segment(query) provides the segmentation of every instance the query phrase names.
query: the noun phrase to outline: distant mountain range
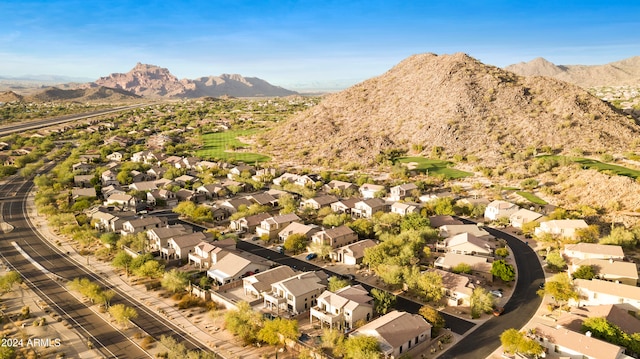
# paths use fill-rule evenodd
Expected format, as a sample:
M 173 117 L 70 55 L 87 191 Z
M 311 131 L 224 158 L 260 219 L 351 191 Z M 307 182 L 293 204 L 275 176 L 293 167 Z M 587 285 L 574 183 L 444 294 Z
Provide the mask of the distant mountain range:
M 572 83 L 584 88 L 607 86 L 636 86 L 640 87 L 640 55 L 622 60 L 602 65 L 556 65 L 541 57 L 535 59 L 528 62 L 523 62 L 505 67 L 505 70 L 510 71 L 522 76 L 546 76 Z
M 512 156 L 531 146 L 539 148 L 546 146 L 567 153 L 572 149 L 579 148 L 587 152 L 606 151 L 613 153 L 625 150 L 627 145 L 640 136 L 640 127 L 605 103 L 578 86 L 547 77 L 526 77 L 483 63 L 465 54 L 460 53 L 451 55 L 422 54 L 409 57 L 382 75 L 367 80 L 340 92 L 328 95 L 319 104 L 280 123 L 272 130 L 262 135 L 263 152 L 271 153 L 278 161 L 323 166 L 335 168 L 360 166 L 364 168 L 376 167 L 381 154 L 394 149 L 403 150 L 430 156 L 434 148 L 450 157 L 456 155 L 477 157 L 485 164 L 500 162 L 506 156 Z
M 270 84 L 262 79 L 251 77 L 246 77 L 236 74 L 225 74 L 218 76 L 201 77 L 196 79 L 184 79 L 180 80 L 167 69 L 153 65 L 138 63 L 133 69 L 126 73 L 114 73 L 106 77 L 102 77 L 88 86 L 101 86 L 125 90 L 143 97 L 165 97 L 192 98 L 208 96 L 215 97 L 225 96 L 239 97 L 280 96 L 294 95 L 299 93 Z
M 67 100 L 81 101 L 88 100 L 122 100 L 142 97 L 149 98 L 186 98 L 231 96 L 232 97 L 278 97 L 298 94 L 297 92 L 273 85 L 261 79 L 254 77 L 246 77 L 236 74 L 227 74 L 180 80 L 167 69 L 153 65 L 138 63 L 133 69 L 126 73 L 113 73 L 92 82 L 78 83 L 64 83 L 71 78 L 53 76 L 15 77 L 0 77 L 0 88 L 25 95 L 24 100 L 44 101 Z M 55 83 L 55 87 L 47 87 Z M 4 98 L 11 98 L 9 94 Z

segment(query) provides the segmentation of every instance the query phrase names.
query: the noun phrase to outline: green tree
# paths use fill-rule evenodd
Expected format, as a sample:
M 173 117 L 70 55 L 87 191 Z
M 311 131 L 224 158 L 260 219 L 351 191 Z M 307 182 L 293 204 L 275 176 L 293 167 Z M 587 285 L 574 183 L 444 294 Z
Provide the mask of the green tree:
M 137 268 L 132 272 L 136 275 L 140 277 L 153 278 L 159 278 L 163 276 L 164 272 L 164 266 L 159 263 L 158 261 L 154 260 L 150 260 L 143 263 L 140 267 Z
M 544 352 L 544 348 L 536 341 L 525 336 L 524 333 L 512 328 L 510 328 L 503 332 L 500 337 L 502 346 L 505 352 L 513 354 L 518 353 L 526 355 L 530 355 L 536 357 Z
M 278 318 L 264 322 L 264 326 L 257 332 L 257 339 L 270 345 L 275 345 L 283 343 L 286 340 L 294 340 L 298 338 L 299 334 L 298 324 L 297 320 Z
M 590 265 L 581 265 L 577 270 L 572 273 L 572 277 L 575 279 L 582 279 L 589 280 L 593 279 L 596 275 L 592 266 Z
M 332 350 L 333 354 L 337 356 L 341 356 L 344 349 L 344 344 L 345 338 L 343 334 L 340 330 L 328 328 L 323 328 L 321 338 L 321 347 Z
M 328 281 L 328 285 L 327 289 L 332 292 L 335 292 L 349 285 L 349 281 L 340 278 L 335 276 L 331 276 Z
M 430 223 L 429 219 L 425 217 L 418 213 L 410 213 L 403 217 L 401 223 L 401 231 L 412 230 L 418 230 L 429 227 Z
M 436 272 L 431 271 L 427 271 L 422 273 L 418 276 L 416 285 L 419 292 L 427 301 L 436 302 L 440 301 L 444 295 L 443 286 L 443 280 L 441 275 Z
M 287 193 L 288 194 L 284 194 L 278 198 L 278 203 L 281 208 L 280 213 L 280 214 L 284 214 L 293 213 L 297 210 L 298 206 L 298 202 L 296 200 L 292 195 Z
M 596 225 L 590 225 L 586 228 L 580 228 L 576 229 L 575 234 L 575 238 L 578 242 L 589 243 L 597 243 L 600 238 L 600 228 Z
M 178 270 L 174 268 L 169 271 L 164 273 L 161 282 L 161 286 L 166 289 L 174 293 L 182 292 L 186 290 L 186 288 L 189 283 L 189 278 L 187 273 Z
M 558 271 L 563 270 L 566 266 L 566 262 L 559 251 L 558 250 L 554 250 L 550 252 L 549 252 L 546 258 L 546 261 L 549 267 L 554 270 Z
M 374 234 L 375 235 L 373 222 L 369 219 L 365 218 L 359 218 L 352 222 L 347 224 L 348 227 L 358 234 L 358 239 L 367 239 L 374 238 Z
M 131 268 L 131 264 L 133 260 L 132 256 L 123 250 L 120 250 L 115 256 L 112 261 L 112 265 L 117 268 L 121 269 L 125 269 L 126 273 L 126 275 L 129 275 Z
M 129 321 L 138 317 L 138 313 L 134 308 L 126 306 L 123 304 L 115 304 L 109 308 L 109 312 L 116 322 L 121 325 L 128 327 Z
M 437 336 L 441 328 L 445 327 L 445 321 L 441 314 L 435 309 L 427 305 L 423 305 L 419 310 L 419 314 L 427 320 L 432 326 L 432 337 Z
M 615 245 L 619 245 L 625 248 L 635 248 L 638 242 L 638 237 L 635 231 L 632 231 L 620 226 L 615 226 L 611 231 L 609 235 L 604 237 L 600 239 L 599 244 Z
M 11 271 L 0 277 L 0 291 L 1 291 L 0 295 L 3 295 L 12 291 L 13 286 L 22 282 L 22 279 L 19 273 L 14 271 Z
M 537 294 L 541 296 L 547 295 L 551 295 L 554 300 L 557 304 L 562 304 L 563 302 L 567 302 L 572 299 L 577 300 L 579 296 L 572 282 L 568 276 L 564 273 L 558 273 L 552 277 L 546 282 L 545 286 L 537 291 Z
M 348 214 L 337 214 L 333 213 L 335 214 L 330 214 L 325 217 L 322 222 L 323 226 L 328 227 L 338 227 L 343 225 L 351 220 L 351 216 Z
M 509 254 L 509 252 L 507 248 L 505 247 L 500 247 L 495 250 L 495 254 L 500 257 L 504 258 L 508 256 Z
M 238 303 L 236 310 L 229 310 L 225 315 L 225 327 L 232 333 L 237 336 L 246 344 L 250 344 L 256 342 L 257 338 L 257 334 L 261 328 L 263 324 L 262 316 L 257 312 L 255 312 L 247 302 L 243 301 Z
M 485 289 L 481 287 L 476 287 L 473 291 L 470 300 L 471 314 L 474 319 L 480 317 L 481 313 L 489 313 L 493 310 L 494 304 L 494 299 L 492 295 Z
M 508 282 L 515 280 L 515 270 L 513 266 L 507 263 L 503 260 L 498 260 L 493 262 L 491 272 L 491 274 L 502 279 L 503 281 Z
M 299 233 L 289 234 L 285 240 L 283 246 L 285 250 L 290 251 L 296 254 L 300 253 L 306 249 L 308 241 L 306 235 Z
M 470 265 L 466 263 L 459 263 L 459 264 L 451 268 L 451 271 L 454 273 L 458 274 L 462 273 L 469 274 L 472 272 L 472 269 Z
M 345 349 L 344 359 L 369 359 L 376 358 L 380 357 L 381 352 L 380 347 L 378 340 L 374 337 L 365 335 L 361 335 L 357 336 L 352 336 L 347 339 L 344 344 Z
M 386 291 L 375 288 L 371 289 L 371 294 L 374 300 L 374 305 L 375 311 L 379 314 L 385 314 L 394 307 L 397 299 L 395 295 Z

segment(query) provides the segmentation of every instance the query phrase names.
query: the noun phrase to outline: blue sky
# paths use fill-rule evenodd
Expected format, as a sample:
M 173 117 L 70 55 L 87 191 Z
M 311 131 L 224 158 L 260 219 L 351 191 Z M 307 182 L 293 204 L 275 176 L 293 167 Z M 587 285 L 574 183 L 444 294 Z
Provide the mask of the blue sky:
M 9 76 L 48 74 L 96 79 L 114 72 L 128 72 L 138 61 L 165 67 L 180 79 L 231 73 L 257 77 L 288 88 L 346 86 L 383 73 L 411 54 L 430 52 L 441 54 L 464 52 L 488 64 L 503 66 L 541 56 L 557 64 L 601 64 L 640 55 L 640 2 L 634 0 L 616 1 L 578 1 L 434 0 L 300 1 L 290 0 L 270 1 L 215 0 L 193 1 L 105 1 L 71 0 L 25 1 L 3 0 L 0 4 L 0 75 Z

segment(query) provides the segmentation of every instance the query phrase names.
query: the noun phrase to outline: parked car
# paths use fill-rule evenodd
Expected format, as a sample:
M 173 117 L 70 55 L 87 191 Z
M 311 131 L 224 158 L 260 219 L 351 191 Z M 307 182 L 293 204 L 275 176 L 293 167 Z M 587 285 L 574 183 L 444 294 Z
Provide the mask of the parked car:
M 277 246 L 276 248 L 275 246 L 275 251 L 279 253 L 284 254 L 284 248 L 281 246 Z
M 342 278 L 350 281 L 354 281 L 355 280 L 355 276 L 352 274 L 346 274 L 342 275 Z
M 306 257 L 305 256 L 306 260 L 311 260 L 316 258 L 317 256 L 317 254 L 315 253 L 309 253 Z
M 502 291 L 498 290 L 491 290 L 490 293 L 494 296 L 500 298 L 504 297 L 503 296 L 503 295 Z
M 496 307 L 493 312 L 494 317 L 495 316 L 499 316 L 504 313 L 504 307 Z

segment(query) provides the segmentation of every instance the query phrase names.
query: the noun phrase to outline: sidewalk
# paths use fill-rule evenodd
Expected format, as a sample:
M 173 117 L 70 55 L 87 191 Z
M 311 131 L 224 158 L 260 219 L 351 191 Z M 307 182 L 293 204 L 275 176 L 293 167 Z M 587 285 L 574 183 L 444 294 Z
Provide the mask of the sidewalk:
M 102 262 L 92 257 L 88 260 L 86 256 L 80 255 L 71 244 L 71 242 L 53 232 L 48 225 L 45 219 L 37 215 L 34 203 L 33 192 L 27 198 L 27 212 L 30 219 L 42 236 L 62 251 L 68 253 L 67 257 L 78 265 L 83 267 L 104 279 L 112 285 L 125 292 L 142 306 L 152 310 L 163 316 L 195 339 L 209 348 L 223 358 L 232 358 L 259 359 L 266 355 L 273 354 L 273 348 L 267 347 L 258 348 L 251 346 L 244 346 L 236 340 L 231 333 L 220 329 L 223 325 L 223 321 L 219 315 L 214 318 L 200 308 L 191 309 L 186 313 L 177 309 L 171 299 L 167 299 L 157 296 L 162 292 L 154 291 L 147 291 L 143 285 L 136 285 L 131 283 L 121 274 L 115 272 L 110 263 Z M 154 350 L 149 353 L 155 355 L 158 350 Z M 108 315 L 104 314 L 109 322 Z

